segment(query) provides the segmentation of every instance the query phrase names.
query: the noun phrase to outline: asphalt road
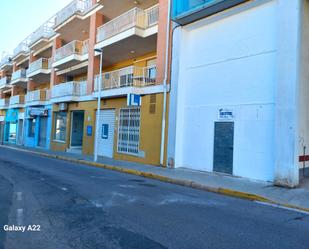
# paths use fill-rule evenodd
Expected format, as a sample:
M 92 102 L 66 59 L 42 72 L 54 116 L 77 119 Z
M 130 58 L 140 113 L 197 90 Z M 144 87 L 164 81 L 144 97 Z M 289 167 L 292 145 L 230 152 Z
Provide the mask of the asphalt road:
M 248 201 L 219 195 L 116 172 L 71 163 L 7 149 L 0 147 L 0 248 L 13 249 L 22 248 L 31 249 L 78 248 L 101 249 L 159 249 L 164 248 L 187 249 L 203 248 L 216 249 L 253 248 L 260 249 L 309 248 L 309 216 L 305 214 L 263 205 Z M 14 225 L 40 225 L 40 231 L 10 232 L 4 232 L 3 228 L 5 224 Z

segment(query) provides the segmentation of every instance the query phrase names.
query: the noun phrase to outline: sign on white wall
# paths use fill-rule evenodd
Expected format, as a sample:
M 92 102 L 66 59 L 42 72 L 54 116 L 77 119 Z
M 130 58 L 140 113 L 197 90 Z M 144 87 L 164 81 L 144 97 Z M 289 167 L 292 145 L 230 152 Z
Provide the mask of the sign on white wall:
M 219 108 L 218 119 L 221 120 L 233 120 L 234 118 L 234 110 L 232 109 L 225 108 L 221 108 L 220 110 Z

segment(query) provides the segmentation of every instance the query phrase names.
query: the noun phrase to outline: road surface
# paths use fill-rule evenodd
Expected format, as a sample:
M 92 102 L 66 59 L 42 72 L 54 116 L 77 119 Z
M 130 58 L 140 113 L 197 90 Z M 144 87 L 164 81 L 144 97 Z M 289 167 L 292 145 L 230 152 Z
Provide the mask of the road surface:
M 241 248 L 260 249 L 309 248 L 309 216 L 305 214 L 263 205 L 253 202 L 188 188 L 121 173 L 67 162 L 0 147 L 0 249 L 15 249 L 19 248 L 40 249 L 70 248 L 109 249 L 159 249 L 163 248 L 186 249 L 228 249 Z M 40 231 L 4 231 L 4 225 L 19 227 L 33 228 Z

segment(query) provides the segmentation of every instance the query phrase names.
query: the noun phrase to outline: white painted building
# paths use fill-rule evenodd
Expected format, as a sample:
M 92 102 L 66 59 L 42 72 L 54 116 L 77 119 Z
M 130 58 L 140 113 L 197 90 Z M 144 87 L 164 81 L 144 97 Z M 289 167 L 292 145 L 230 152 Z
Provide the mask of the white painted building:
M 200 13 L 195 17 L 191 10 L 186 20 L 180 19 L 187 15 L 174 12 L 174 20 L 180 24 L 174 24 L 172 60 L 172 84 L 170 104 L 168 148 L 168 163 L 175 167 L 183 167 L 211 172 L 215 171 L 263 181 L 271 181 L 284 186 L 295 187 L 299 182 L 299 156 L 303 154 L 303 146 L 307 146 L 309 152 L 309 117 L 307 109 L 309 105 L 309 48 L 309 0 L 244 0 L 235 2 L 234 6 L 226 6 L 216 13 L 207 12 L 207 6 L 212 7 L 210 3 L 203 4 L 204 16 Z M 181 1 L 174 0 L 174 7 Z M 191 4 L 196 0 L 186 0 Z

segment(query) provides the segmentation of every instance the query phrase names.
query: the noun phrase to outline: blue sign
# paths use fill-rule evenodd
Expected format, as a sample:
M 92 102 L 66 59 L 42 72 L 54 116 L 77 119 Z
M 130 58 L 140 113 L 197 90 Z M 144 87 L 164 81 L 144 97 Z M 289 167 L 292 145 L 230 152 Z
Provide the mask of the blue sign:
M 92 136 L 92 126 L 87 126 L 87 136 Z
M 141 106 L 141 96 L 136 94 L 128 94 L 127 99 L 127 105 L 130 106 Z
M 108 137 L 109 125 L 107 124 L 102 124 L 102 133 L 101 138 L 104 139 L 108 139 Z

